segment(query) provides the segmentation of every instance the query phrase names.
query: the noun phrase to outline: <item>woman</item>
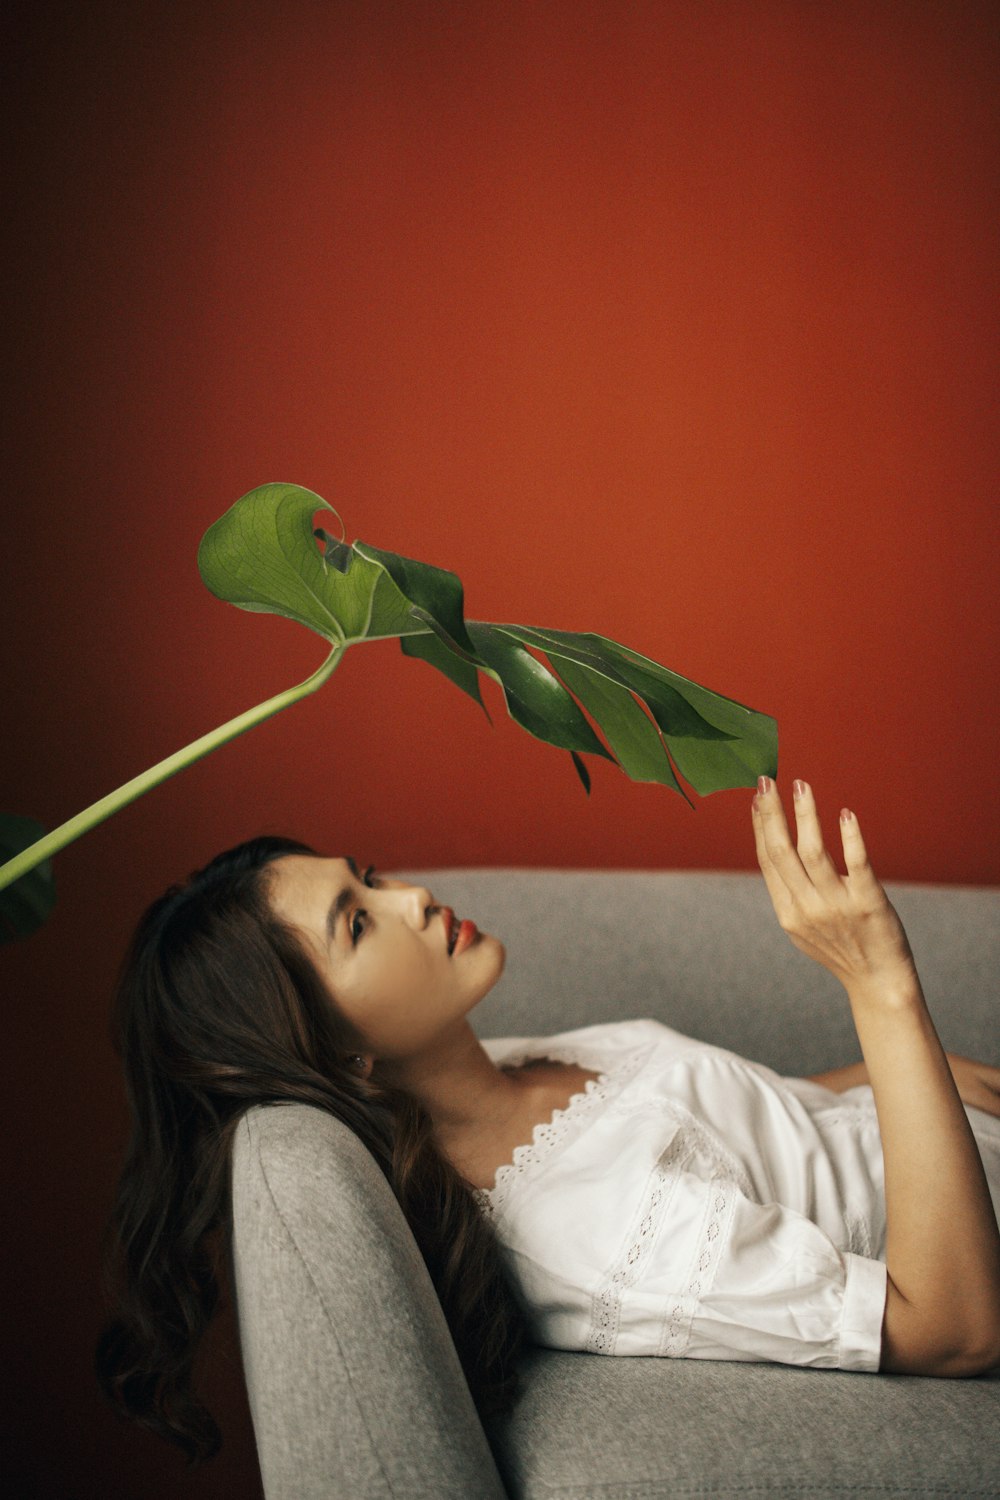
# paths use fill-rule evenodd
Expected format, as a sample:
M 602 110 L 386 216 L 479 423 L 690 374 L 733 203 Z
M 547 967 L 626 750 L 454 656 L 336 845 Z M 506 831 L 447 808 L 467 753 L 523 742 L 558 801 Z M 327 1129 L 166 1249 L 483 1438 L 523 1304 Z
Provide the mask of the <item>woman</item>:
M 239 1118 L 253 1103 L 300 1101 L 334 1112 L 372 1152 L 400 1203 L 435 1284 L 480 1414 L 507 1409 L 517 1389 L 516 1360 L 526 1338 L 564 1348 L 795 1362 L 954 1376 L 978 1374 L 1000 1360 L 1000 1125 L 1000 1070 L 941 1051 L 901 923 L 869 866 L 857 818 L 842 813 L 843 877 L 824 848 L 812 790 L 796 781 L 794 846 L 776 788 L 765 778 L 751 808 L 758 860 L 780 924 L 796 946 L 834 973 L 847 992 L 866 1063 L 808 1079 L 792 1079 L 646 1020 L 569 1031 L 534 1048 L 477 1039 L 466 1017 L 503 973 L 504 944 L 464 923 L 454 946 L 451 915 L 423 888 L 383 879 L 289 839 L 259 838 L 226 852 L 152 904 L 137 926 L 119 978 L 114 1023 L 134 1125 L 105 1245 L 113 1310 L 95 1355 L 100 1387 L 118 1409 L 181 1446 L 194 1462 L 218 1451 L 220 1431 L 191 1389 L 192 1362 L 226 1280 L 229 1146 Z M 545 1222 L 572 1198 L 588 1232 L 576 1237 L 573 1266 Z M 616 1243 L 631 1216 L 636 1240 L 616 1268 L 597 1229 L 610 1222 Z M 615 1171 L 593 1169 L 610 1143 Z M 532 1163 L 548 1154 L 542 1191 Z M 843 1196 L 845 1182 L 857 1213 L 850 1223 Z

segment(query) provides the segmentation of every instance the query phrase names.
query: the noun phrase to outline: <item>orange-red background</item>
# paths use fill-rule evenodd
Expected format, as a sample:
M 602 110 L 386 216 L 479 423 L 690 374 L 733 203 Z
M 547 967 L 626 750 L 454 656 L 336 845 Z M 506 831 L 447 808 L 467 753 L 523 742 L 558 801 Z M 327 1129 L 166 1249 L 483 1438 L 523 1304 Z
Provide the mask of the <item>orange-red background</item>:
M 201 585 L 194 559 L 201 533 L 245 491 L 270 479 L 298 481 L 330 500 L 354 537 L 454 570 L 464 583 L 467 617 L 599 631 L 780 721 L 779 785 L 811 779 L 831 840 L 840 804 L 856 808 L 884 879 L 998 882 L 996 506 L 997 32 L 990 4 L 705 0 L 689 3 L 154 3 L 9 6 L 5 100 L 14 183 L 6 198 L 11 304 L 2 620 L 7 660 L 0 806 L 55 825 L 198 735 L 312 672 L 325 647 L 299 626 L 221 605 Z M 32 1495 L 124 1497 L 253 1495 L 257 1471 L 230 1333 L 214 1334 L 205 1386 L 227 1438 L 216 1464 L 193 1475 L 158 1440 L 117 1425 L 97 1400 L 89 1365 L 101 1309 L 96 1254 L 127 1128 L 123 1092 L 105 1028 L 114 969 L 138 911 L 170 881 L 251 832 L 283 830 L 388 870 L 454 865 L 755 869 L 747 789 L 686 803 L 591 756 L 588 799 L 567 756 L 515 726 L 492 679 L 480 680 L 495 725 L 437 673 L 386 643 L 351 650 L 329 687 L 168 782 L 56 856 L 59 908 L 41 933 L 3 954 L 8 1163 L 7 1451 L 33 1468 Z

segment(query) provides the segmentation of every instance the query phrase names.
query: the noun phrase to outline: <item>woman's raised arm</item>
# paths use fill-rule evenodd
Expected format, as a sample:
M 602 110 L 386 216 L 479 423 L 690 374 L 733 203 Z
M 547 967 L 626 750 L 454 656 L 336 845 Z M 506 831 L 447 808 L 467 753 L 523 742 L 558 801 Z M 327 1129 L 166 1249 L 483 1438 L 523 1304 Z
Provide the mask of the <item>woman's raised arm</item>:
M 974 1376 L 1000 1363 L 1000 1233 L 980 1155 L 945 1054 L 931 1019 L 903 926 L 870 866 L 857 818 L 843 810 L 840 825 L 847 876 L 841 876 L 824 847 L 814 799 L 807 784 L 795 782 L 797 846 L 793 846 L 777 788 L 764 777 L 752 811 L 757 857 L 780 924 L 795 946 L 831 971 L 847 992 L 876 1107 L 883 1150 L 887 1225 L 886 1258 L 888 1281 L 881 1368 L 896 1372 L 945 1376 Z

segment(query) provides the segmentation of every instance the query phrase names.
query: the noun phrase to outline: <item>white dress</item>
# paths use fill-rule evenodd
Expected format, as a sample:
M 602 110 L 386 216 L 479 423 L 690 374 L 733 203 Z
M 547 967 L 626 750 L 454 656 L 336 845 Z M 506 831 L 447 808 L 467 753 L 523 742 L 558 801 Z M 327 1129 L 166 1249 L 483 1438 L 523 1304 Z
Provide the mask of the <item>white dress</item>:
M 543 1056 L 600 1072 L 549 1121 L 535 1126 L 533 1142 L 518 1147 L 490 1190 L 475 1189 L 477 1203 L 493 1224 L 535 1343 L 552 1348 L 610 1354 L 776 1362 L 803 1366 L 877 1372 L 887 1286 L 883 1157 L 872 1088 L 863 1084 L 839 1094 L 801 1078 L 788 1077 L 721 1047 L 690 1038 L 651 1018 L 594 1024 L 549 1036 L 480 1039 L 497 1065 Z M 995 1211 L 1000 1215 L 1000 1119 L 965 1106 L 988 1177 Z

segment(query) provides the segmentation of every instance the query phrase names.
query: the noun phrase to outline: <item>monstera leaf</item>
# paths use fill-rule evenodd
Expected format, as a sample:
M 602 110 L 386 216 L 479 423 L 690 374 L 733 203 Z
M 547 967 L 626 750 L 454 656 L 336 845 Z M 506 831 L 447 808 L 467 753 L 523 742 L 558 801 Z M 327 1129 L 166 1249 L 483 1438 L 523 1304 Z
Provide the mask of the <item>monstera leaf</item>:
M 568 751 L 587 794 L 591 780 L 581 756 L 587 752 L 616 762 L 632 780 L 662 783 L 691 802 L 674 769 L 701 795 L 755 783 L 759 774 L 777 775 L 777 727 L 774 719 L 695 683 L 605 636 L 540 627 L 466 620 L 462 583 L 454 573 L 357 540 L 349 545 L 312 524 L 317 510 L 334 510 L 318 495 L 297 485 L 273 483 L 249 491 L 204 533 L 197 555 L 201 578 L 213 594 L 243 610 L 281 614 L 313 631 L 333 647 L 324 662 L 306 681 L 262 703 L 169 757 L 0 865 L 0 907 L 16 936 L 21 931 L 8 903 L 29 900 L 19 889 L 25 876 L 59 849 L 171 775 L 317 689 L 330 677 L 348 647 L 396 638 L 404 655 L 425 661 L 473 699 L 493 723 L 479 693 L 479 672 L 500 684 L 510 716 L 534 737 Z M 609 750 L 594 731 L 583 708 L 604 733 Z
M 243 609 L 277 613 L 301 623 L 338 647 L 398 637 L 403 654 L 426 661 L 469 695 L 490 718 L 479 693 L 478 672 L 484 672 L 500 684 L 511 717 L 535 737 L 569 751 L 586 790 L 590 782 L 580 752 L 616 759 L 633 781 L 659 781 L 685 796 L 667 755 L 699 794 L 755 783 L 758 774 L 776 774 L 776 721 L 695 683 L 602 635 L 465 620 L 461 580 L 453 573 L 356 540 L 350 547 L 311 525 L 316 510 L 332 508 L 316 494 L 295 485 L 271 484 L 247 493 L 206 532 L 197 557 L 202 578 L 213 594 Z M 600 742 L 571 693 L 587 709 L 607 737 L 613 756 Z M 536 659 L 527 647 L 546 655 L 554 671 Z M 634 693 L 646 704 L 654 723 L 635 702 Z

